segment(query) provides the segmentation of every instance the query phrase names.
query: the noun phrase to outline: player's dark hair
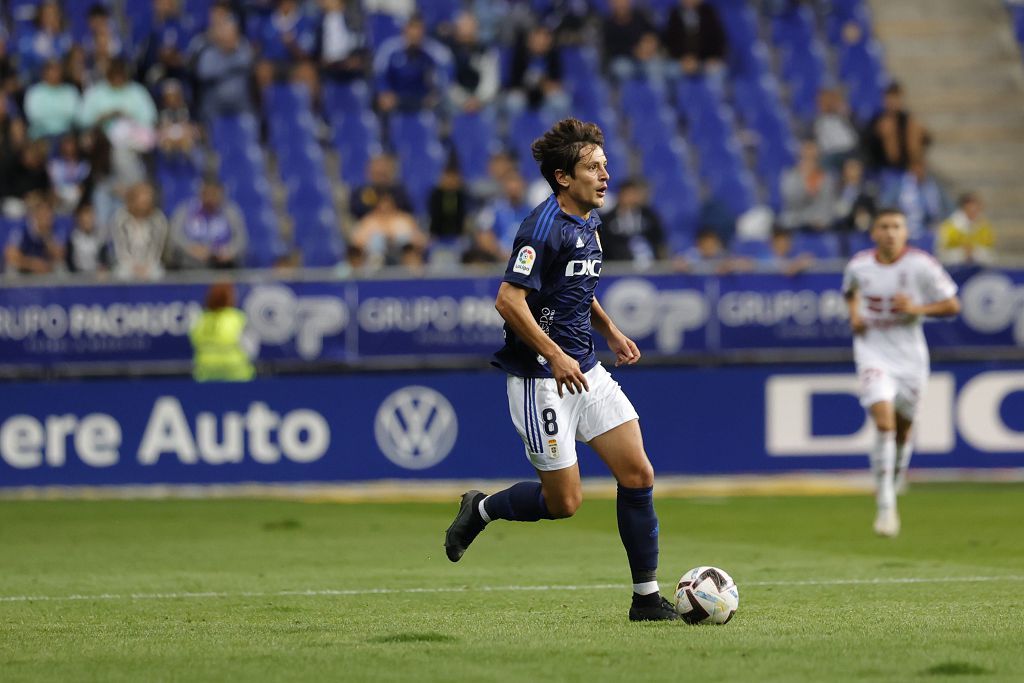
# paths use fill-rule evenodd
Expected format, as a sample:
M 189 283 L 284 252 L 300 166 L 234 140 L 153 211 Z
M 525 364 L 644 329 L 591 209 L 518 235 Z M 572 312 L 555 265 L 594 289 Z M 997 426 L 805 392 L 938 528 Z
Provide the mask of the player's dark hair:
M 906 215 L 905 212 L 898 208 L 894 207 L 881 207 L 876 213 L 872 221 L 872 225 L 876 224 L 879 219 L 885 216 L 896 215 L 900 216 L 906 219 Z
M 586 123 L 574 118 L 566 118 L 556 124 L 540 138 L 534 141 L 531 148 L 534 159 L 539 162 L 542 175 L 549 184 L 556 196 L 562 189 L 555 177 L 556 171 L 560 170 L 574 178 L 575 166 L 580 160 L 582 152 L 589 147 L 604 146 L 604 136 L 599 126 L 593 123 Z

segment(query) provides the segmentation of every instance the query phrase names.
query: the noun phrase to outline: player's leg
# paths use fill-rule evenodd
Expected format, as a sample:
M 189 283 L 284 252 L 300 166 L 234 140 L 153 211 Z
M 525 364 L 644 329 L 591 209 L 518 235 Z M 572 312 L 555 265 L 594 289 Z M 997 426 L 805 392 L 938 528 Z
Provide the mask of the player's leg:
M 644 450 L 638 419 L 632 419 L 591 439 L 588 443 L 603 460 L 617 481 L 617 517 L 619 534 L 627 555 L 633 581 L 633 602 L 629 614 L 630 620 L 674 620 L 678 617 L 671 603 L 661 597 L 657 580 L 659 524 L 653 501 L 654 470 Z
M 894 474 L 894 487 L 897 494 L 905 493 L 907 486 L 907 476 L 913 448 L 911 437 L 912 427 L 912 418 L 905 416 L 897 409 L 896 414 L 895 437 L 896 451 Z
M 896 500 L 894 482 L 894 474 L 896 455 L 895 429 L 896 423 L 896 414 L 892 401 L 878 401 L 870 406 L 869 411 L 876 428 L 876 438 L 871 454 L 871 465 L 875 483 L 877 512 L 874 527 L 875 532 L 884 536 L 896 536 L 899 531 L 899 520 L 896 508 Z
M 490 495 L 474 490 L 464 493 L 458 514 L 446 533 L 445 542 L 446 553 L 451 561 L 457 562 L 487 524 L 496 519 L 528 522 L 572 516 L 580 505 L 582 494 L 573 433 L 580 404 L 580 394 L 559 397 L 553 379 L 518 378 L 509 376 L 507 383 L 510 412 L 513 423 L 524 443 L 527 456 L 541 476 L 541 481 L 524 481 Z

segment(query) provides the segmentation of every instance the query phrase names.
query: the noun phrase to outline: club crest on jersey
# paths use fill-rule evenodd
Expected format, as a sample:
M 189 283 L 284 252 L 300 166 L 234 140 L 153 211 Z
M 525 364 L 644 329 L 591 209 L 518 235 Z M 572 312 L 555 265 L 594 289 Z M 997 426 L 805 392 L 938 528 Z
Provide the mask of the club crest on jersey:
M 515 264 L 513 267 L 513 272 L 525 275 L 530 275 L 536 258 L 536 252 L 531 246 L 523 246 L 520 250 L 516 258 Z
M 602 261 L 599 259 L 590 259 L 586 260 L 572 260 L 568 262 L 565 271 L 565 277 L 588 276 L 598 277 L 600 274 Z

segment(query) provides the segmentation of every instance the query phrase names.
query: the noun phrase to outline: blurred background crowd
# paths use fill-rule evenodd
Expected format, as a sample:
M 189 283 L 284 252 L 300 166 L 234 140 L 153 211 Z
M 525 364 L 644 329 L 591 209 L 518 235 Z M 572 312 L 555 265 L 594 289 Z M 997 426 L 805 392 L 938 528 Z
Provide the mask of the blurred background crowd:
M 6 275 L 74 272 L 128 280 L 155 280 L 176 269 L 334 267 L 340 276 L 364 275 L 382 267 L 445 271 L 506 260 L 519 224 L 550 191 L 529 154 L 529 144 L 557 119 L 569 115 L 599 123 L 605 132 L 613 191 L 603 212 L 605 259 L 644 269 L 661 262 L 681 270 L 708 267 L 721 271 L 771 267 L 795 274 L 818 260 L 843 258 L 871 244 L 866 231 L 877 208 L 892 205 L 906 212 L 913 242 L 950 263 L 988 263 L 996 242 L 979 194 L 946 187 L 928 168 L 929 131 L 906 105 L 902 86 L 888 78 L 863 0 L 593 0 L 112 0 L 98 1 L 6 0 L 0 20 L 0 230 Z

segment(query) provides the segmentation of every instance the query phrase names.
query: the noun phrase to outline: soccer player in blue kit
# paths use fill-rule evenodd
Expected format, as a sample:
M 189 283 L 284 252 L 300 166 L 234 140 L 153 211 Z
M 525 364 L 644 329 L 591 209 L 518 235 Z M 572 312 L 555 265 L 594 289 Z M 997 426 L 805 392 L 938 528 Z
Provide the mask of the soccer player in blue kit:
M 596 210 L 604 205 L 609 177 L 600 127 L 571 118 L 559 122 L 532 145 L 533 154 L 554 194 L 536 207 L 520 226 L 495 305 L 504 320 L 505 346 L 496 353 L 492 363 L 506 372 L 510 415 L 541 482 L 521 482 L 489 496 L 475 489 L 464 493 L 458 514 L 446 533 L 445 546 L 448 559 L 457 563 L 475 538 L 492 520 L 532 521 L 572 517 L 583 500 L 575 441 L 584 441 L 601 457 L 617 480 L 617 515 L 619 531 L 632 574 L 633 597 L 628 619 L 635 621 L 678 620 L 674 605 L 660 595 L 656 575 L 658 560 L 658 523 L 653 504 L 654 471 L 644 449 L 637 413 L 617 383 L 596 358 L 591 329 L 601 333 L 616 356 L 616 366 L 636 364 L 641 355 L 635 343 L 617 328 L 594 296 L 601 269 L 602 253 L 597 231 L 601 221 Z

